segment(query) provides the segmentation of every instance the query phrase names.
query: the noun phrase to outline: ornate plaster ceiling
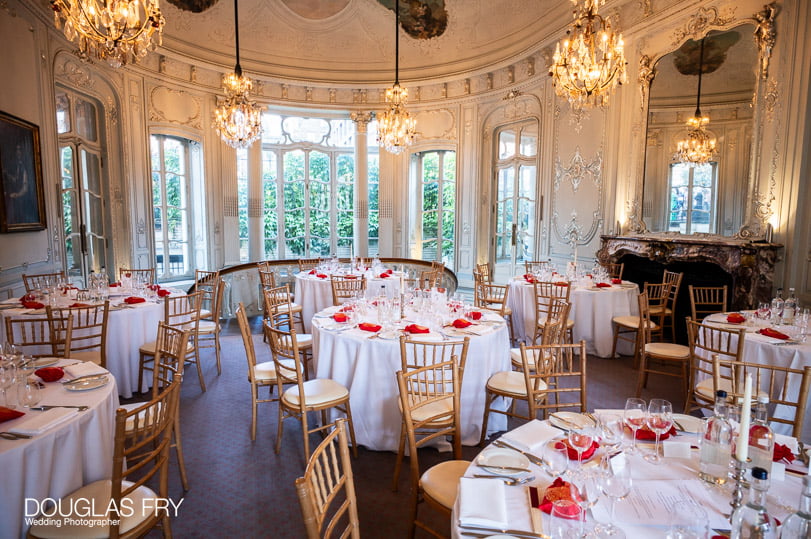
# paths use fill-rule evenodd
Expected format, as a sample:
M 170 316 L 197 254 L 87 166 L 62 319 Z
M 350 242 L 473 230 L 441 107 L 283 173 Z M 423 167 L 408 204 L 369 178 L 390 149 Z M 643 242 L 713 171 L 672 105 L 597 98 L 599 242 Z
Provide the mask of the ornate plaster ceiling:
M 394 68 L 394 33 L 393 0 L 239 0 L 241 64 L 247 73 L 272 79 L 302 81 L 317 84 L 352 84 L 385 85 L 392 81 Z M 401 0 L 401 22 L 412 31 L 400 31 L 400 78 L 405 82 L 438 80 L 463 77 L 504 66 L 537 49 L 543 39 L 558 36 L 571 19 L 570 2 L 559 0 Z M 206 64 L 225 71 L 234 65 L 234 42 L 233 1 L 221 0 L 200 12 L 181 9 L 174 4 L 186 3 L 190 9 L 213 3 L 209 0 L 172 0 L 162 5 L 166 23 L 162 48 L 166 54 L 184 58 L 195 64 Z M 443 22 L 443 7 L 447 14 Z

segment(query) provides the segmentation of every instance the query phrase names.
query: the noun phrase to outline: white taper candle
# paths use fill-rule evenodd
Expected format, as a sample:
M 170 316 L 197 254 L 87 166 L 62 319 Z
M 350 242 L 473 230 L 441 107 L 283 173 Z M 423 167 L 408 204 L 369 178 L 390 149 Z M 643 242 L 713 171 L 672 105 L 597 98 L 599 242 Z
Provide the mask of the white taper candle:
M 745 462 L 748 456 L 749 430 L 750 426 L 752 387 L 752 377 L 750 372 L 746 377 L 743 398 L 741 405 L 741 412 L 739 428 L 739 432 L 736 449 L 736 458 L 738 461 Z

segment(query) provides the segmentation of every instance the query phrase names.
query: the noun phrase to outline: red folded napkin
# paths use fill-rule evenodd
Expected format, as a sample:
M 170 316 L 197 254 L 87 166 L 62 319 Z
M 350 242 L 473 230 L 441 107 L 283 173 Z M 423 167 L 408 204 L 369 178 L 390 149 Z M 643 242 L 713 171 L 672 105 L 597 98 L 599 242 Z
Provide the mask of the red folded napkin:
M 33 301 L 37 298 L 32 294 L 25 294 L 20 298 L 20 302 L 22 303 L 26 301 Z
M 795 460 L 795 456 L 791 450 L 785 445 L 778 443 L 774 443 L 773 461 L 775 462 L 784 461 L 789 464 Z
M 611 281 L 612 284 L 622 284 L 622 279 L 616 278 L 612 278 Z
M 37 370 L 33 373 L 45 382 L 52 382 L 56 381 L 60 379 L 64 376 L 64 370 L 60 367 L 45 367 Z
M 132 273 L 130 272 L 128 272 L 124 274 L 125 277 L 130 278 L 132 277 Z
M 526 281 L 528 283 L 534 283 L 535 281 L 531 274 L 524 274 L 523 277 Z
M 347 322 L 348 318 L 346 314 L 342 312 L 338 312 L 333 315 L 333 319 L 337 322 Z
M 738 313 L 730 313 L 727 317 L 727 322 L 735 324 L 739 324 L 745 322 L 746 319 L 742 314 Z
M 389 274 L 389 275 L 393 274 L 393 270 L 391 269 L 387 269 L 385 273 Z
M 160 290 L 157 290 L 157 295 L 160 297 L 166 297 L 172 294 L 171 293 L 169 290 L 162 289 L 158 289 Z
M 382 326 L 373 323 L 369 323 L 363 322 L 365 323 L 359 323 L 358 328 L 365 331 L 373 332 L 377 332 L 381 330 Z
M 462 319 L 457 319 L 452 322 L 453 327 L 459 329 L 467 328 L 468 327 L 472 324 L 470 321 Z
M 324 279 L 328 278 L 328 275 L 320 273 L 316 274 L 317 278 Z
M 644 426 L 637 430 L 635 436 L 636 440 L 655 440 L 655 433 L 646 426 Z M 662 441 L 667 439 L 671 436 L 675 436 L 677 432 L 673 425 L 670 430 L 660 435 L 659 440 Z
M 344 279 L 348 279 L 350 280 L 355 279 L 358 277 L 355 275 L 345 275 Z
M 309 275 L 314 275 L 318 272 L 314 269 L 313 269 L 308 272 Z
M 42 303 L 37 301 L 23 301 L 22 304 L 24 308 L 29 309 L 41 309 L 45 307 L 46 306 Z
M 482 316 L 482 312 L 478 311 L 474 311 L 470 313 L 470 317 L 474 320 L 480 320 Z
M 384 272 L 379 275 L 380 278 L 386 278 L 390 277 L 390 274 L 386 272 Z
M 569 285 L 569 283 L 565 281 L 558 281 L 553 283 L 555 286 L 564 287 L 568 287 Z
M 773 338 L 784 340 L 791 338 L 789 336 L 783 333 L 772 328 L 767 327 L 757 331 L 762 335 Z
M 108 286 L 113 287 L 119 287 L 120 285 L 120 283 L 116 282 L 114 283 L 112 283 Z
M 161 289 L 160 285 L 156 284 L 151 284 L 146 287 L 150 289 L 150 290 L 157 291 Z
M 546 489 L 542 500 L 538 508 L 545 513 L 550 514 L 553 506 L 553 502 L 560 500 L 568 500 L 576 502 L 581 501 L 578 493 L 574 492 L 570 483 L 558 477 Z M 574 512 L 569 518 L 575 519 L 579 516 Z
M 427 327 L 415 324 L 410 324 L 405 327 L 404 330 L 405 331 L 412 334 L 426 334 L 430 332 L 430 329 Z
M 24 415 L 24 412 L 0 406 L 0 423 L 10 420 L 15 419 Z
M 578 455 L 577 450 L 572 447 L 567 440 L 562 440 L 557 443 L 561 443 L 565 446 L 567 451 L 567 455 L 570 460 L 578 460 Z M 583 451 L 582 455 L 581 460 L 585 461 L 589 459 L 599 447 L 599 443 L 595 440 L 589 448 Z
M 595 286 L 599 288 L 604 288 L 611 287 L 611 284 L 602 282 L 598 283 Z
M 356 310 L 354 309 L 356 308 L 352 305 L 348 305 L 343 307 L 342 307 L 338 310 L 341 312 L 348 312 Z
M 84 303 L 76 302 L 69 306 L 69 308 L 76 308 L 91 307 L 92 305 Z
M 133 304 L 142 303 L 146 301 L 144 298 L 140 297 L 131 297 L 124 298 L 124 302 L 128 304 Z

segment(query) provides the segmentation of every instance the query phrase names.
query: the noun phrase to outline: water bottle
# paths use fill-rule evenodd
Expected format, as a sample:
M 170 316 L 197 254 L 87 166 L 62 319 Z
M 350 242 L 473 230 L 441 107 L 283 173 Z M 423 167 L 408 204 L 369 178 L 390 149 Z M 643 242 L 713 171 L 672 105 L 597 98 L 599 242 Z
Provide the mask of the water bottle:
M 756 467 L 752 469 L 752 477 L 749 500 L 734 511 L 730 519 L 731 523 L 731 539 L 777 539 L 776 526 L 766 513 L 766 499 L 769 486 L 768 472 L 762 468 Z
M 781 532 L 780 537 L 784 539 L 806 538 L 811 537 L 811 476 L 806 475 L 803 479 L 804 488 L 801 494 L 798 510 L 790 515 L 781 526 Z
M 757 402 L 753 422 L 749 431 L 749 456 L 753 467 L 760 467 L 771 473 L 774 448 L 774 434 L 772 429 L 768 423 L 768 409 L 769 397 L 766 395 L 758 395 Z
M 796 297 L 794 288 L 789 288 L 789 297 L 785 300 L 782 318 L 782 322 L 787 325 L 793 325 L 797 311 L 798 302 Z
M 780 325 L 782 322 L 783 313 L 785 305 L 785 303 L 782 297 L 782 288 L 778 288 L 777 294 L 773 299 L 771 303 L 771 319 L 774 325 Z
M 708 482 L 720 485 L 727 482 L 731 457 L 732 439 L 732 427 L 726 416 L 726 401 L 727 395 L 726 391 L 720 390 L 716 394 L 716 398 L 713 416 L 705 420 L 700 441 L 700 467 L 699 478 Z

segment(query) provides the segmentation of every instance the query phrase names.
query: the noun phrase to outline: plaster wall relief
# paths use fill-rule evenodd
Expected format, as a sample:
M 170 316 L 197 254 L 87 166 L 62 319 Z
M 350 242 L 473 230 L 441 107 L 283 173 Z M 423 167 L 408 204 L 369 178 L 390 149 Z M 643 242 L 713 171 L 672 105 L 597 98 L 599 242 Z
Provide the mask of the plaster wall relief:
M 151 122 L 160 122 L 181 125 L 198 130 L 202 130 L 202 98 L 185 91 L 161 86 L 156 86 L 151 89 L 149 96 L 149 118 Z
M 419 132 L 419 138 L 421 141 L 434 140 L 457 140 L 457 127 L 454 113 L 447 109 L 420 111 L 415 116 Z
M 603 193 L 603 157 L 600 151 L 590 157 L 585 157 L 578 146 L 574 151 L 570 158 L 565 162 L 558 158 L 555 164 L 555 175 L 552 192 L 552 207 L 551 226 L 556 244 L 554 252 L 563 255 L 590 244 L 597 238 L 602 226 L 603 218 L 601 209 Z

